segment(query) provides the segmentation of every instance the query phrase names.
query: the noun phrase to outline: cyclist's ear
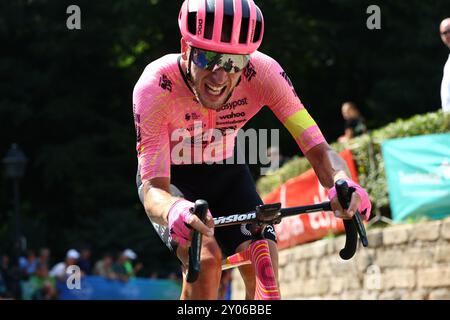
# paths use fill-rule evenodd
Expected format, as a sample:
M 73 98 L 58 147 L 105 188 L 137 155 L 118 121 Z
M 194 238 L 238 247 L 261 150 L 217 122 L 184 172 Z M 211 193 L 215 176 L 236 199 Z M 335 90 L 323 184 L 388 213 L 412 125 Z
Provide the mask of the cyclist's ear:
M 184 38 L 181 38 L 181 55 L 183 60 L 188 60 L 188 53 L 189 47 L 187 43 Z

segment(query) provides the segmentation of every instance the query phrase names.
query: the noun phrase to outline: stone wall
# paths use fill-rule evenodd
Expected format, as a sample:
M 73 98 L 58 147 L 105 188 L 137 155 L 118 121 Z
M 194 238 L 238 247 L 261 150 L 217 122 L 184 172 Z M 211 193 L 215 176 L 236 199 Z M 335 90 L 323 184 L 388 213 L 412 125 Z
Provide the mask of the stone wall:
M 365 248 L 360 245 L 355 256 L 349 261 L 344 261 L 339 257 L 338 252 L 344 246 L 345 236 L 322 240 L 279 251 L 279 274 L 280 286 L 283 299 L 418 299 L 450 299 L 450 218 L 443 220 L 391 226 L 381 229 L 368 230 L 369 247 Z M 243 283 L 237 270 L 233 270 L 232 293 L 232 299 L 241 299 L 245 298 Z

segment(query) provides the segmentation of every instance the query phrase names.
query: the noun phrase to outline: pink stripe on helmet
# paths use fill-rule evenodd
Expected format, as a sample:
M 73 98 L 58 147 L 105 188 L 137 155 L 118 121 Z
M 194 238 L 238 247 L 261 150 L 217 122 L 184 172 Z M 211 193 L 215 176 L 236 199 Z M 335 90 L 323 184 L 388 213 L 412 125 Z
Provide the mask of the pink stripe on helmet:
M 221 43 L 222 29 L 223 18 L 224 12 L 223 8 L 224 4 L 223 5 L 223 0 L 216 0 L 215 3 L 215 12 L 213 33 L 213 37 L 212 42 L 217 43 Z

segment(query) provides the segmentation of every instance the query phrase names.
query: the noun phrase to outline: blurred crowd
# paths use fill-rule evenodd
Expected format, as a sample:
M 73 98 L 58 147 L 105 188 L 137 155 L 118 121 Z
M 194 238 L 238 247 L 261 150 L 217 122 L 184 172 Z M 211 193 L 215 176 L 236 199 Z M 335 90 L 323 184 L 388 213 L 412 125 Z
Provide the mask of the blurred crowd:
M 108 253 L 104 253 L 100 259 L 94 263 L 91 258 L 92 254 L 91 249 L 87 248 L 83 248 L 79 250 L 73 249 L 68 250 L 63 261 L 57 262 L 52 259 L 50 248 L 41 248 L 37 253 L 33 250 L 28 250 L 25 255 L 19 258 L 18 264 L 14 265 L 11 257 L 5 254 L 0 254 L 0 299 L 23 299 L 46 300 L 58 299 L 57 281 L 64 282 L 71 273 L 68 269 L 69 266 L 78 266 L 80 271 L 80 276 L 91 275 L 96 275 L 111 280 L 126 282 L 135 277 L 157 279 L 161 279 L 156 271 L 149 274 L 145 273 L 143 269 L 143 263 L 139 261 L 136 253 L 131 249 L 126 249 L 116 254 Z M 181 281 L 181 274 L 173 272 L 164 277 L 166 279 L 171 279 L 175 281 Z

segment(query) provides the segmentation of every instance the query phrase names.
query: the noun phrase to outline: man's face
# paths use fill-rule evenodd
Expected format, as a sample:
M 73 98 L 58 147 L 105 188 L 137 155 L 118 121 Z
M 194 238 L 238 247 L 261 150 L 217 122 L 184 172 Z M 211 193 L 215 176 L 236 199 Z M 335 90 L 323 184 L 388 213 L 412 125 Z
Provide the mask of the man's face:
M 443 20 L 440 26 L 440 32 L 441 38 L 445 45 L 450 48 L 450 18 Z
M 347 120 L 351 118 L 352 118 L 353 114 L 351 107 L 347 104 L 344 104 L 342 107 L 342 115 L 345 120 Z
M 341 109 L 342 115 L 345 120 L 356 118 L 360 115 L 359 114 L 357 110 L 356 110 L 354 106 L 348 103 L 344 103 Z
M 222 67 L 217 66 L 211 70 L 201 68 L 193 62 L 191 64 L 191 86 L 197 98 L 202 105 L 208 108 L 217 109 L 226 103 L 227 99 L 236 86 L 243 72 L 243 70 L 231 73 L 228 72 Z M 189 56 L 189 54 L 190 47 L 186 55 Z
M 203 70 L 192 64 L 191 70 L 193 83 L 192 83 L 194 91 L 200 103 L 206 107 L 213 109 L 218 109 L 225 103 L 228 97 L 235 87 L 242 73 L 242 72 L 231 74 L 226 72 L 223 68 L 213 71 Z

